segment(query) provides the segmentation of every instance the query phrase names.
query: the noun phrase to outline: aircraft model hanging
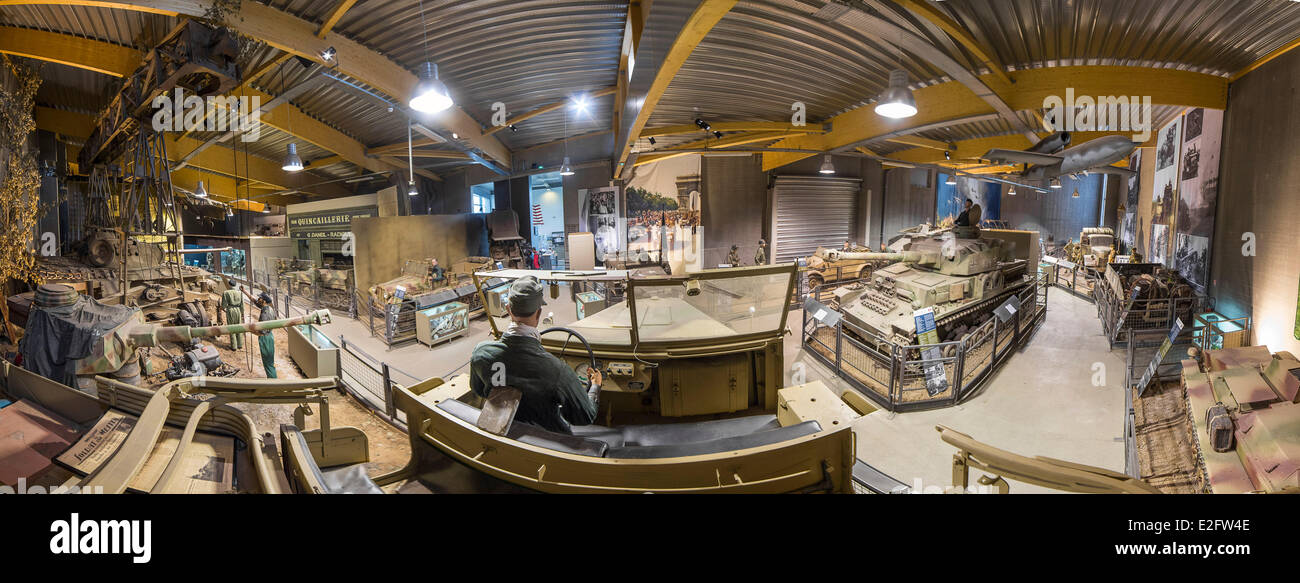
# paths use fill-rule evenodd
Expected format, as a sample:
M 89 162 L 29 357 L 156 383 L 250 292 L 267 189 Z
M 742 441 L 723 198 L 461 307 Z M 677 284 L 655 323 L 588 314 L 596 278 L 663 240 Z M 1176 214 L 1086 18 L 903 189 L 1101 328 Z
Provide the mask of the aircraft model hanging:
M 1139 144 L 1124 136 L 1108 136 L 1091 140 L 1077 146 L 1067 147 L 1070 140 L 1068 132 L 1061 132 L 1045 138 L 1027 150 L 991 149 L 981 157 L 991 162 L 1028 165 L 1021 176 L 1030 180 L 1044 180 L 1069 175 L 1092 172 L 1115 174 L 1128 177 L 1134 174 L 1132 170 L 1110 166 L 1114 163 L 1126 159 Z

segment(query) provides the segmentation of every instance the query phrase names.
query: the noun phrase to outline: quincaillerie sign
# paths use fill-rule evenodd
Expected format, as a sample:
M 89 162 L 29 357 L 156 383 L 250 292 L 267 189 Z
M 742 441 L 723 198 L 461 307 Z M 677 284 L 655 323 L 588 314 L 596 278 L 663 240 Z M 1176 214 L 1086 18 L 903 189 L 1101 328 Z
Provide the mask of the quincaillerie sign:
M 313 212 L 289 214 L 287 220 L 290 237 L 296 239 L 344 239 L 350 231 L 352 218 L 378 217 L 378 206 L 373 206 L 347 208 Z

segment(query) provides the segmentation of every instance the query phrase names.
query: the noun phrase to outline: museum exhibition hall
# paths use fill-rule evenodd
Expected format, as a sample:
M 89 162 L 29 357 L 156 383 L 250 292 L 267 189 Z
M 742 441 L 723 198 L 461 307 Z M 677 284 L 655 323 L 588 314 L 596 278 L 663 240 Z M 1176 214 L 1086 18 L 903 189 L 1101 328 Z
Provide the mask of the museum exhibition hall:
M 1300 246 L 1300 0 L 167 0 L 0 0 L 0 278 L 0 492 L 181 494 L 702 493 L 1228 494 L 1300 492 Z

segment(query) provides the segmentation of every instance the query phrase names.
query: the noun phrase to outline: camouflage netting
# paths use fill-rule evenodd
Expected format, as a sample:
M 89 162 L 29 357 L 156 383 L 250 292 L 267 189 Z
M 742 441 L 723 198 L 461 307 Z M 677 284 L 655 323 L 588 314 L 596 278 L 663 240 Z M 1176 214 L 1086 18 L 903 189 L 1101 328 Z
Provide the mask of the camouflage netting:
M 134 312 L 132 308 L 102 304 L 87 296 L 78 296 L 76 300 L 67 305 L 35 309 L 29 314 L 26 326 L 26 332 L 19 345 L 24 368 L 47 378 L 75 387 L 75 365 L 77 360 L 89 356 L 95 345 L 104 334 L 128 320 Z M 42 286 L 42 290 L 48 287 L 67 287 L 63 286 Z
M 36 281 L 32 236 L 38 217 L 37 190 L 40 180 L 35 158 L 34 148 L 28 147 L 27 138 L 35 129 L 33 114 L 34 97 L 41 81 L 38 67 L 31 67 L 22 62 L 0 54 L 0 79 L 7 80 L 0 88 L 0 281 Z

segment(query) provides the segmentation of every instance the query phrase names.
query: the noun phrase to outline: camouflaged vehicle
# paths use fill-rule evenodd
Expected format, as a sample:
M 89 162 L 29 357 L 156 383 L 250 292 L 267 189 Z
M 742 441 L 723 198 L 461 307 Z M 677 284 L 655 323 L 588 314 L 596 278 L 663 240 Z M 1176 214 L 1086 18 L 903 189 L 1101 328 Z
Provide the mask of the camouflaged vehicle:
M 353 269 L 321 269 L 312 267 L 304 270 L 289 272 L 283 274 L 287 284 L 295 295 L 311 298 L 314 294 L 313 287 L 318 280 L 320 288 L 320 296 L 322 303 L 333 305 L 347 305 L 352 283 Z
M 1267 493 L 1300 492 L 1300 404 L 1300 362 L 1289 352 L 1270 353 L 1266 345 L 1205 351 L 1203 359 L 1182 360 L 1182 381 L 1187 401 L 1189 430 L 1196 448 L 1196 460 L 1204 491 L 1215 493 Z M 1227 415 L 1232 422 L 1226 423 L 1209 412 L 1221 406 L 1215 413 Z
M 470 280 L 471 273 L 489 268 L 493 264 L 489 257 L 471 256 L 453 264 L 451 269 L 443 272 L 441 280 L 435 281 L 433 276 L 434 268 L 437 264 L 435 259 L 409 260 L 405 262 L 399 277 L 372 286 L 369 290 L 372 299 L 377 305 L 401 303 L 401 299 L 396 296 L 397 286 L 404 288 L 404 297 L 409 298 L 446 287 L 455 287 Z
M 135 307 L 143 311 L 147 320 L 155 321 L 171 320 L 182 306 L 189 303 L 204 311 L 217 304 L 217 295 L 224 290 L 224 284 L 210 272 L 194 266 L 165 261 L 162 247 L 158 244 L 128 240 L 124 248 L 118 236 L 110 232 L 100 230 L 78 245 L 79 251 L 75 256 L 37 256 L 36 271 L 42 282 L 68 284 L 105 304 Z M 7 299 L 13 323 L 19 326 L 24 325 L 35 295 L 34 291 L 14 295 Z M 125 255 L 126 281 L 125 294 L 123 288 L 123 255 Z M 178 275 L 182 283 L 179 290 L 175 282 Z M 194 253 L 206 250 L 185 250 Z
M 1066 252 L 1067 258 L 1077 264 L 1098 269 L 1104 269 L 1114 254 L 1114 231 L 1108 227 L 1086 227 L 1081 231 L 1079 243 L 1069 242 L 1066 246 Z
M 853 281 L 869 277 L 874 270 L 889 264 L 888 260 L 871 261 L 863 259 L 847 258 L 840 254 L 871 252 L 869 248 L 852 245 L 845 249 L 837 250 L 820 247 L 811 255 L 804 259 L 807 269 L 807 286 L 809 290 L 814 290 L 826 284 Z
M 952 230 L 910 239 L 899 252 L 831 253 L 835 259 L 887 260 L 898 262 L 876 270 L 869 281 L 835 289 L 839 309 L 851 331 L 862 330 L 897 345 L 916 344 L 913 311 L 933 306 L 940 341 L 958 340 L 969 330 L 986 321 L 1003 300 L 1031 284 L 1024 259 L 1012 259 L 1013 246 L 999 239 L 979 238 L 976 228 L 960 227 Z M 867 342 L 875 342 L 871 337 L 863 337 Z
M 218 326 L 195 327 L 187 326 L 162 326 L 146 323 L 142 312 L 136 308 L 119 316 L 107 313 L 108 317 L 119 317 L 120 321 L 100 334 L 86 356 L 76 359 L 74 365 L 77 388 L 95 387 L 94 376 L 104 375 L 125 383 L 138 385 L 142 374 L 149 375 L 155 372 L 142 365 L 148 358 L 142 358 L 139 348 L 159 346 L 161 342 L 171 342 L 189 345 L 193 339 L 277 329 L 302 324 L 325 324 L 330 322 L 330 311 L 319 310 L 294 318 Z M 82 306 L 89 300 L 68 286 L 59 284 L 45 284 L 38 288 L 32 316 L 41 311 L 49 311 L 54 318 L 61 319 L 75 327 L 83 328 L 89 325 L 80 318 Z M 40 342 L 28 330 L 29 334 L 23 338 L 24 342 Z

